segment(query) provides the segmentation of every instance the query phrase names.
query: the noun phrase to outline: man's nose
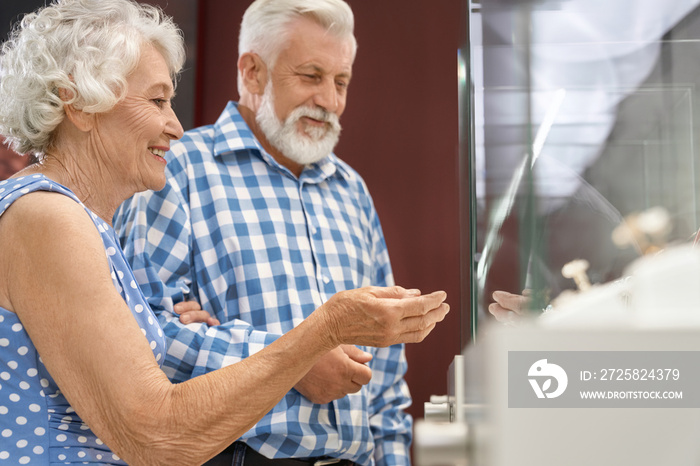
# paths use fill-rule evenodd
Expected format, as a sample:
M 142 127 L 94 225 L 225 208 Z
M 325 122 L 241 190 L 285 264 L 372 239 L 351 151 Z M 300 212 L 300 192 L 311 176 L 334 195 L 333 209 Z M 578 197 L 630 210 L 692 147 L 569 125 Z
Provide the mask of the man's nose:
M 329 112 L 335 113 L 338 111 L 340 104 L 340 97 L 338 94 L 335 84 L 332 80 L 325 80 L 320 84 L 314 99 L 314 104 L 325 109 Z

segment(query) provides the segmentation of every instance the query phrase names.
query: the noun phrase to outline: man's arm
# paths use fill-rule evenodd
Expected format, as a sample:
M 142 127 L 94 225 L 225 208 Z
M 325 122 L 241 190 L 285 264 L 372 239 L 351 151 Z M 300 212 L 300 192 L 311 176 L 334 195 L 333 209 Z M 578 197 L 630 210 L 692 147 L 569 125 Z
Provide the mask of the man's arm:
M 365 364 L 371 361 L 372 355 L 352 345 L 341 345 L 321 358 L 305 376 L 293 387 L 312 402 L 318 404 L 325 404 L 337 399 L 341 398 L 350 393 L 356 393 L 372 379 L 372 370 Z
M 164 189 L 158 192 L 149 191 L 136 194 L 119 208 L 114 218 L 114 227 L 118 234 L 126 256 L 142 289 L 164 330 L 168 344 L 168 349 L 163 368 L 171 379 L 179 382 L 238 361 L 257 352 L 281 336 L 255 330 L 246 322 L 235 320 L 213 327 L 203 323 L 183 324 L 175 310 L 175 304 L 185 301 L 186 293 L 206 310 L 208 303 L 204 296 L 198 296 L 191 256 L 192 233 L 188 205 L 178 187 L 185 185 L 184 171 L 172 176 Z

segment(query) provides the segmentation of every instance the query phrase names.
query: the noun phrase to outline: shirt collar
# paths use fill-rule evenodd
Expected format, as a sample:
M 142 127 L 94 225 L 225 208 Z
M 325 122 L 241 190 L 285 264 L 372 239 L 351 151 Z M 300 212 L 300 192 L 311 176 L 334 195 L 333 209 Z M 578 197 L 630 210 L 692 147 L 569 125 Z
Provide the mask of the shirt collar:
M 289 170 L 277 162 L 262 146 L 239 113 L 236 102 L 230 100 L 214 126 L 214 156 L 219 158 L 222 154 L 244 150 L 249 150 L 268 165 L 289 175 L 293 176 Z M 307 166 L 302 173 L 298 180 L 310 183 L 318 183 L 336 174 L 347 179 L 352 178 L 352 174 L 336 155 L 332 153 L 320 161 Z

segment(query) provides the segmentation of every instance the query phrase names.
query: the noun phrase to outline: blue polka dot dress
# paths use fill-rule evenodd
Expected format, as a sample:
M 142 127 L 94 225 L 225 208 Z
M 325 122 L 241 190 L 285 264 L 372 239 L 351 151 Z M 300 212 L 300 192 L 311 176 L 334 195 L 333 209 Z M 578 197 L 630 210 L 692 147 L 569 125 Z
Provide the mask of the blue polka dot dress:
M 0 466 L 31 464 L 39 465 L 72 463 L 87 464 L 126 464 L 99 439 L 73 410 L 44 366 L 40 357 L 16 314 L 0 307 Z M 112 278 L 115 286 L 129 306 L 149 343 L 158 362 L 162 363 L 165 352 L 164 336 L 156 318 L 144 298 L 124 257 L 113 229 L 100 218 L 85 208 L 101 235 L 112 271 Z M 70 197 L 82 205 L 77 197 L 68 189 L 42 175 L 29 175 L 21 178 L 0 181 L 0 216 L 17 198 L 34 191 L 54 191 Z

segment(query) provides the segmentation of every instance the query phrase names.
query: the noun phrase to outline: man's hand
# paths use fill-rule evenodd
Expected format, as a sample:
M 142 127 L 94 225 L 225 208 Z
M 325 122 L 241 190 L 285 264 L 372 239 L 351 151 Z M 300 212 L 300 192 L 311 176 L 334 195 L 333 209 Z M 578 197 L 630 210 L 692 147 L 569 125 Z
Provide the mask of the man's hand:
M 174 305 L 174 312 L 180 316 L 180 322 L 184 324 L 197 323 L 205 323 L 210 326 L 215 326 L 220 325 L 220 322 L 206 311 L 201 309 L 201 307 L 197 301 L 183 301 Z
M 348 394 L 357 392 L 371 380 L 372 372 L 365 364 L 372 359 L 371 355 L 352 345 L 341 345 L 323 356 L 301 380 L 293 387 L 313 403 L 324 404 L 343 397 Z

